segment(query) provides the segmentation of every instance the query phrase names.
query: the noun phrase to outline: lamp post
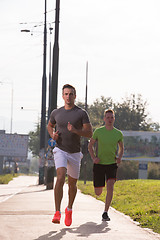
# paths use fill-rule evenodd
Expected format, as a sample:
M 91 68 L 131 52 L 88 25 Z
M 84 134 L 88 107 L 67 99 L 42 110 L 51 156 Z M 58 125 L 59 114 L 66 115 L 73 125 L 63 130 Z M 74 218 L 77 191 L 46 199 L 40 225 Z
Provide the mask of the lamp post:
M 46 25 L 47 23 L 46 19 L 47 7 L 47 0 L 45 0 L 45 4 L 44 21 L 44 45 L 43 62 L 43 69 L 42 86 L 42 94 L 41 111 L 41 116 L 40 133 L 40 144 L 39 161 L 39 184 L 44 184 L 44 173 L 45 155 L 45 151 L 46 133 L 46 83 L 47 79 L 46 74 L 46 58 L 47 34 L 47 29 Z
M 59 16 L 60 4 L 60 0 L 56 0 L 56 6 L 55 23 L 55 35 L 53 51 L 53 61 L 52 72 L 52 76 L 51 95 L 51 107 L 50 112 L 55 109 L 57 108 L 57 98 L 58 80 L 58 75 L 59 57 L 59 41 Z
M 55 23 L 55 34 L 53 50 L 53 56 L 52 73 L 52 77 L 49 88 L 49 103 L 48 118 L 53 109 L 54 111 L 57 107 L 57 98 L 58 80 L 58 75 L 59 57 L 59 41 L 58 43 L 59 37 L 59 16 L 60 4 L 60 0 L 56 0 L 56 6 Z M 54 174 L 54 170 L 47 172 L 47 178 L 51 180 L 50 183 L 47 179 L 47 189 L 51 189 L 53 188 Z
M 50 26 L 49 31 L 50 29 L 50 39 L 49 54 L 49 92 L 48 107 L 48 119 L 49 121 L 49 117 L 51 112 L 51 99 L 52 91 L 51 93 L 52 88 L 51 90 L 52 81 L 51 68 L 51 54 L 52 56 L 51 51 L 51 45 L 52 47 L 51 41 L 51 37 L 53 28 Z
M 52 152 L 52 148 L 49 144 L 49 135 L 47 131 L 47 137 L 48 141 L 46 141 L 46 149 L 47 147 L 46 156 L 46 160 L 47 166 L 45 168 L 45 181 L 46 189 L 53 189 L 54 181 L 54 169 L 55 171 L 53 156 Z M 52 45 L 51 41 L 52 31 L 53 29 L 50 23 L 50 29 L 49 27 L 50 33 L 50 38 L 49 55 L 49 87 L 48 94 L 49 92 L 48 107 L 48 113 L 47 120 L 49 121 L 50 114 L 51 110 L 51 94 L 52 96 L 51 87 L 52 83 L 51 66 L 51 49 Z
M 88 144 L 88 140 L 86 137 L 84 140 L 84 184 L 86 184 L 87 168 L 87 160 Z M 85 100 L 85 109 L 87 112 L 88 108 L 87 100 L 88 92 L 88 61 L 86 64 L 86 85 Z

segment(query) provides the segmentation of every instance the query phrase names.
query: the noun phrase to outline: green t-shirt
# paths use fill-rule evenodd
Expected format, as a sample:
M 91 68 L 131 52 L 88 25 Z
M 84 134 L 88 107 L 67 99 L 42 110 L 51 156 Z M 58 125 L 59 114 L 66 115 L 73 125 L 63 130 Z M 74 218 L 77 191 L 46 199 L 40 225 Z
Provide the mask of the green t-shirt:
M 115 128 L 114 128 L 111 130 L 107 130 L 105 126 L 98 128 L 94 131 L 92 138 L 98 142 L 98 157 L 100 160 L 99 164 L 112 164 L 116 162 L 115 160 L 117 152 L 118 142 L 123 142 L 123 136 L 121 131 Z

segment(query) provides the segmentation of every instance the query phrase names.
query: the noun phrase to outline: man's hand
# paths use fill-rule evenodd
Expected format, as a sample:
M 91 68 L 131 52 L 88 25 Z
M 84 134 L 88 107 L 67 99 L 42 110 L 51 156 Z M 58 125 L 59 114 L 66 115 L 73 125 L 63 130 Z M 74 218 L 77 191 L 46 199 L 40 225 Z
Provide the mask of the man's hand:
M 116 158 L 117 165 L 118 164 L 122 163 L 121 162 L 121 158 L 117 157 Z
M 101 160 L 97 157 L 96 156 L 93 160 L 94 165 L 95 164 L 98 164 L 100 161 Z
M 52 136 L 53 140 L 57 141 L 59 136 L 58 133 L 60 132 L 58 130 L 55 132 L 53 132 L 53 138 Z
M 68 123 L 67 128 L 70 132 L 75 133 L 76 133 L 76 130 L 74 126 L 69 122 Z

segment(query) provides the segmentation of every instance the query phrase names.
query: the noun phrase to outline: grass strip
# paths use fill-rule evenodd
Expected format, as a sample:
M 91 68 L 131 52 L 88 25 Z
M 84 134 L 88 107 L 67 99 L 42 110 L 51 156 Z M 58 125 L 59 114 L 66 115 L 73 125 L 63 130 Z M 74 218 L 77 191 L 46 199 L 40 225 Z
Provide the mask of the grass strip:
M 12 178 L 19 176 L 16 174 L 6 174 L 4 175 L 0 175 L 0 184 L 7 184 L 12 180 L 14 179 Z
M 139 222 L 141 227 L 150 228 L 156 233 L 160 233 L 160 180 L 143 180 L 137 179 L 135 180 L 127 180 L 117 181 L 114 187 L 114 194 L 111 206 L 117 210 L 131 217 L 135 221 Z M 105 202 L 106 192 L 106 188 L 103 189 L 101 196 L 97 197 L 94 193 L 93 182 L 89 181 L 84 185 L 84 181 L 78 181 L 78 187 L 82 193 L 90 195 L 101 201 Z

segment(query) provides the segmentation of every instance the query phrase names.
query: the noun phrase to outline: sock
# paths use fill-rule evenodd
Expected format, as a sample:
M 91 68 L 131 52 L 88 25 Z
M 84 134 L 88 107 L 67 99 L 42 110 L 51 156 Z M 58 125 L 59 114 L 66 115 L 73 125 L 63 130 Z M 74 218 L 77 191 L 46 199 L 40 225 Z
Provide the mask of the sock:
M 68 212 L 69 211 L 71 211 L 73 210 L 67 207 Z
M 61 211 L 58 211 L 60 214 L 61 214 Z M 56 212 L 57 212 L 57 211 L 56 211 Z

